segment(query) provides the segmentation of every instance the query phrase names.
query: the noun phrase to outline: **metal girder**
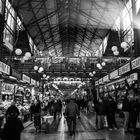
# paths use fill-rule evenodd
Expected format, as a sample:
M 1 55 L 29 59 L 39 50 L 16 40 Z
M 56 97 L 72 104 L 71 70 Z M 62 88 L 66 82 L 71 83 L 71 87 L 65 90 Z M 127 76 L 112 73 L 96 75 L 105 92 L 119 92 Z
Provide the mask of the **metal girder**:
M 50 34 L 52 39 L 53 45 L 54 43 L 54 38 L 51 25 L 50 24 L 49 18 L 46 5 L 44 5 L 46 13 L 47 17 L 46 15 L 47 19 L 46 17 L 50 31 Z M 57 55 L 57 50 L 56 52 L 55 44 L 54 46 L 56 55 Z M 45 0 L 41 0 L 44 2 L 45 4 Z
M 45 45 L 46 45 L 45 39 L 40 28 L 39 24 L 37 23 L 36 23 L 40 31 L 41 36 Z M 31 10 L 35 19 L 36 19 L 37 21 L 36 16 L 32 8 L 32 5 L 29 1 L 29 5 L 31 8 Z
M 46 15 L 34 21 L 34 19 L 31 19 L 27 25 L 25 25 L 29 28 L 33 28 L 36 23 L 40 23 L 46 20 L 47 16 L 46 18 Z M 50 17 L 56 14 L 56 11 L 54 11 L 50 13 L 47 15 Z

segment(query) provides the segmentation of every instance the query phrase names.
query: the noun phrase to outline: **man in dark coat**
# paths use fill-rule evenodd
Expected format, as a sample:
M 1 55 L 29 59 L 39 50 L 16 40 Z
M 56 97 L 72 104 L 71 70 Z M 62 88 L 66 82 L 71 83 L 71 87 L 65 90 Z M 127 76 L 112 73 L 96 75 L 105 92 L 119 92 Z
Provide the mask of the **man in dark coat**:
M 66 118 L 67 116 L 67 121 L 70 134 L 71 135 L 73 135 L 75 133 L 76 125 L 76 120 L 77 114 L 79 116 L 80 115 L 77 104 L 73 102 L 75 101 L 72 99 L 70 99 L 70 103 L 66 106 L 65 112 Z
M 24 128 L 23 124 L 22 124 L 21 120 L 14 116 L 13 117 L 9 117 L 9 118 L 5 124 L 4 127 L 2 135 L 2 140 L 20 140 L 20 136 L 21 132 Z

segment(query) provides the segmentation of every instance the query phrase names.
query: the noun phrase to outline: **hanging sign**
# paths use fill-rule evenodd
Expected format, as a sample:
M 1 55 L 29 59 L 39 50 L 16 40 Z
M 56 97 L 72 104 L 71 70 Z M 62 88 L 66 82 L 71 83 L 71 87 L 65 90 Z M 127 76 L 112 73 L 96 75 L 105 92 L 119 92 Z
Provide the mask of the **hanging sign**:
M 125 74 L 125 73 L 130 71 L 130 63 L 127 63 L 127 64 L 119 68 L 119 75 Z
M 30 77 L 29 77 L 24 74 L 23 75 L 22 80 L 28 83 L 30 83 Z
M 3 83 L 2 86 L 2 91 L 6 92 L 10 92 L 14 93 L 14 85 L 12 84 L 7 83 Z
M 103 84 L 103 79 L 101 79 L 103 78 L 99 79 L 99 84 Z
M 32 85 L 36 85 L 36 81 L 35 80 L 31 78 L 31 83 Z
M 21 80 L 21 73 L 20 73 L 14 69 L 12 69 L 11 72 L 11 76 L 18 78 L 17 79 Z
M 134 69 L 140 67 L 140 57 L 137 58 L 131 62 L 132 69 Z
M 128 76 L 126 76 L 126 78 L 129 82 L 130 81 L 138 80 L 138 73 L 134 73 Z
M 118 69 L 110 73 L 110 79 L 116 78 L 118 75 Z
M 103 77 L 103 82 L 108 82 L 109 80 L 109 75 L 105 75 L 107 76 Z
M 95 81 L 95 86 L 98 86 L 99 82 L 97 81 Z
M 6 64 L 0 61 L 0 72 L 2 72 L 8 75 L 10 75 L 10 66 L 9 66 Z

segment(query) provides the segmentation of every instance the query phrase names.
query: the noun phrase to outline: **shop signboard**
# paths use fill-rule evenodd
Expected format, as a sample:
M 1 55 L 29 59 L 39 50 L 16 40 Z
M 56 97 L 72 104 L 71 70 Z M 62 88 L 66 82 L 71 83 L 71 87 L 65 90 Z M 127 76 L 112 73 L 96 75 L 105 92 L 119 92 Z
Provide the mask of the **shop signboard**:
M 30 83 L 30 77 L 26 76 L 28 75 L 23 74 L 22 80 L 25 82 Z
M 138 73 L 134 73 L 128 76 L 126 76 L 126 78 L 128 82 L 132 82 L 136 80 L 138 80 Z
M 31 83 L 32 85 L 36 85 L 36 81 L 35 80 L 31 78 Z
M 109 75 L 107 75 L 103 77 L 103 82 L 108 82 L 109 80 Z
M 3 83 L 2 86 L 2 91 L 6 92 L 10 92 L 14 93 L 14 85 L 12 84 L 7 83 Z
M 99 79 L 99 84 L 103 84 L 103 79 L 101 79 L 103 78 Z
M 0 61 L 0 72 L 4 73 L 8 75 L 10 75 L 10 66 L 9 66 L 6 64 Z
M 11 74 L 12 76 L 18 78 L 16 79 L 21 80 L 21 73 L 15 70 L 16 69 L 11 69 Z
M 127 63 L 127 64 L 119 68 L 119 75 L 125 74 L 126 73 L 130 71 L 130 63 Z
M 137 58 L 132 61 L 131 62 L 132 69 L 134 69 L 140 67 L 140 57 Z
M 118 69 L 110 73 L 110 79 L 116 78 L 118 75 Z
M 97 81 L 95 81 L 95 86 L 98 86 L 99 82 Z

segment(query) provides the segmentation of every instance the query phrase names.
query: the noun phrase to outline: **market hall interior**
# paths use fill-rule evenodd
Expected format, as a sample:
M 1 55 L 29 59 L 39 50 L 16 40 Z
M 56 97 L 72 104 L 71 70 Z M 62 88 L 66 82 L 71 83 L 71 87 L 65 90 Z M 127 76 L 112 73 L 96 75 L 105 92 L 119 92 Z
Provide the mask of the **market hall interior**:
M 9 140 L 9 139 L 20 140 L 26 140 L 30 139 L 35 140 L 42 140 L 47 139 L 51 140 L 60 139 L 65 140 L 69 139 L 102 140 L 135 140 L 140 139 L 140 81 L 140 38 L 140 0 L 21 0 L 0 0 L 0 139 Z

